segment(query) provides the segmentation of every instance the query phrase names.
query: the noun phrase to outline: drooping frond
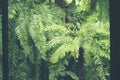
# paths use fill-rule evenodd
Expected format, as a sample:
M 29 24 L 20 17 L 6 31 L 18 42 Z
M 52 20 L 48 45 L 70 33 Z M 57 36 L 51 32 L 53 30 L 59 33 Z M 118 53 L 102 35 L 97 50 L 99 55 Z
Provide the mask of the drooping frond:
M 50 60 L 53 64 L 54 63 L 58 62 L 59 59 L 61 59 L 66 56 L 67 53 L 70 53 L 72 57 L 77 58 L 79 57 L 79 51 L 80 43 L 79 38 L 75 38 L 75 39 L 71 41 L 66 43 L 65 41 L 54 53 L 52 53 Z

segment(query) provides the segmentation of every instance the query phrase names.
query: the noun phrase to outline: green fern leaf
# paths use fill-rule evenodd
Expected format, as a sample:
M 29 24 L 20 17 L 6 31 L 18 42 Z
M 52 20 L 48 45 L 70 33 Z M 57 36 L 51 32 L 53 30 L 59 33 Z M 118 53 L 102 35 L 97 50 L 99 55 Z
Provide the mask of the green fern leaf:
M 79 78 L 76 74 L 71 71 L 66 71 L 67 76 L 68 75 L 75 80 L 79 80 Z

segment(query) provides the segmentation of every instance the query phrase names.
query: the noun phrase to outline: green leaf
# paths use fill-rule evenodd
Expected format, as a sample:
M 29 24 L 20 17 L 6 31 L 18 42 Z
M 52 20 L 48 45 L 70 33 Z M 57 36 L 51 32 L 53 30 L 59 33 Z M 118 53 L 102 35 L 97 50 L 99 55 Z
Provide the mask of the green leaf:
M 66 71 L 67 76 L 68 75 L 75 80 L 79 80 L 79 78 L 76 74 L 71 71 Z

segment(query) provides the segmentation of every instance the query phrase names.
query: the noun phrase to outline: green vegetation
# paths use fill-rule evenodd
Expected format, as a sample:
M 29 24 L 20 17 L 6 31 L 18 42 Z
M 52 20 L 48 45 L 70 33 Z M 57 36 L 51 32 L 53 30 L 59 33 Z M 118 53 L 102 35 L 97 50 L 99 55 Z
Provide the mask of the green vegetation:
M 9 32 L 8 30 L 9 36 L 9 61 L 10 75 L 9 73 L 10 80 L 109 80 L 110 76 L 110 40 L 110 34 L 109 27 L 110 29 L 109 20 L 109 0 L 61 0 L 60 2 L 57 0 L 9 0 Z M 71 65 L 68 64 L 73 63 L 69 60 L 74 59 L 74 63 L 72 64 L 78 64 L 82 62 L 80 59 L 82 57 L 80 48 L 84 49 L 83 56 L 84 61 L 83 63 L 84 69 L 80 67 L 75 68 L 78 65 L 69 66 Z M 69 70 L 68 67 L 73 67 Z M 78 73 L 74 71 L 77 69 Z M 82 77 L 83 72 L 85 72 L 85 73 Z

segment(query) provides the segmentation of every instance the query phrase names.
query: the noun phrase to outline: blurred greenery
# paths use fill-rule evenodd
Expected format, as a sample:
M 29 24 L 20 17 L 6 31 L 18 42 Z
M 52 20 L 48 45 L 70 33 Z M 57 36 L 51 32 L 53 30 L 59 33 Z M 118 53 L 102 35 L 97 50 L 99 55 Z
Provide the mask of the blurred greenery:
M 109 17 L 109 0 L 9 0 L 9 6 L 8 4 L 9 13 L 8 11 L 9 17 L 9 32 L 8 30 L 9 38 L 9 66 L 10 72 L 9 76 L 10 80 L 111 80 L 110 79 L 110 33 L 109 28 L 110 30 Z M 82 75 L 80 74 L 82 69 L 81 67 L 76 68 L 76 66 L 69 66 L 70 61 L 72 58 L 76 61 L 72 64 L 76 64 L 83 63 L 85 70 L 82 70 L 85 72 L 84 79 Z M 80 52 L 80 47 L 82 47 L 84 51 L 83 53 L 84 63 L 83 62 L 79 60 L 82 56 Z M 67 66 L 68 67 L 72 67 L 72 68 L 68 70 Z M 77 73 L 72 69 L 74 69 L 79 72 Z M 72 79 L 68 79 L 69 76 Z

